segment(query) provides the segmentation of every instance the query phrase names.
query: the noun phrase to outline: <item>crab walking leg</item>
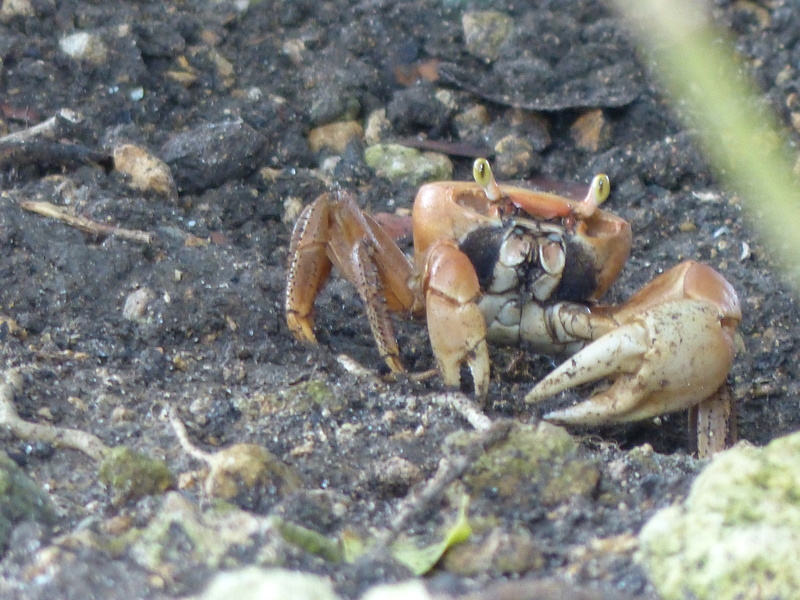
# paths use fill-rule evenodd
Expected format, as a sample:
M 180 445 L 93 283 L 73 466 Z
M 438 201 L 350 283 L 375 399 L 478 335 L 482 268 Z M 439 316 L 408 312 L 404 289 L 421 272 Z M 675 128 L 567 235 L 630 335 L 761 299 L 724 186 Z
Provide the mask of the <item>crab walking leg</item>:
M 368 243 L 362 240 L 356 243 L 353 249 L 351 263 L 353 271 L 353 283 L 358 291 L 364 303 L 369 322 L 379 353 L 391 370 L 396 373 L 405 371 L 399 357 L 399 350 L 394 332 L 388 312 L 386 298 L 383 294 L 378 275 L 378 269 L 371 255 L 371 249 Z
M 288 273 L 285 297 L 286 320 L 290 330 L 298 340 L 316 342 L 316 337 L 313 331 L 313 306 L 315 298 L 330 274 L 332 263 L 327 254 L 327 248 L 329 237 L 329 201 L 326 195 L 306 207 L 302 212 L 295 226 L 290 240 Z
M 538 402 L 568 388 L 608 376 L 616 377 L 610 388 L 577 405 L 545 415 L 545 419 L 562 423 L 591 425 L 640 420 L 688 408 L 707 398 L 724 384 L 735 353 L 733 332 L 721 323 L 719 310 L 714 304 L 699 300 L 676 300 L 646 309 L 615 330 L 603 336 L 570 359 L 540 382 L 526 397 L 527 402 Z
M 460 385 L 460 368 L 464 363 L 471 371 L 476 396 L 483 399 L 488 393 L 490 367 L 486 337 L 486 324 L 477 303 L 481 293 L 478 279 L 473 266 L 469 259 L 452 240 L 440 240 L 433 245 L 429 252 L 425 268 L 423 287 L 425 291 L 427 322 L 432 348 L 446 385 L 455 386 Z
M 730 385 L 723 385 L 717 391 L 694 407 L 689 412 L 689 430 L 696 433 L 691 440 L 692 451 L 697 454 L 697 458 L 707 458 L 735 444 L 737 440 L 737 421 L 736 406 L 732 399 Z

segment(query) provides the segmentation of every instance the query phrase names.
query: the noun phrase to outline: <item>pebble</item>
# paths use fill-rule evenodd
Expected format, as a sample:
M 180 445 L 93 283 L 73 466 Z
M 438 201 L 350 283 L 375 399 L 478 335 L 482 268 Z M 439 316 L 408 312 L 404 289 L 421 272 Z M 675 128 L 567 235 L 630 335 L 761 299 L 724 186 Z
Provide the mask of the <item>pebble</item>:
M 394 181 L 403 181 L 414 185 L 418 185 L 424 182 L 446 180 L 452 179 L 453 165 L 449 158 L 443 154 L 431 152 L 423 152 L 397 144 L 376 144 L 365 149 L 364 157 L 367 165 L 374 169 L 378 175 Z
M 367 144 L 373 145 L 387 140 L 392 133 L 392 128 L 391 124 L 387 118 L 385 109 L 378 109 L 370 113 L 367 118 L 364 138 Z
M 188 131 L 174 135 L 165 143 L 160 152 L 162 159 L 170 166 L 179 190 L 192 193 L 219 186 L 229 180 L 245 177 L 260 165 L 262 152 L 267 144 L 265 137 L 241 119 L 211 123 L 204 123 Z
M 122 311 L 123 318 L 130 321 L 141 322 L 145 319 L 148 305 L 155 296 L 155 293 L 149 288 L 143 287 L 133 291 L 126 297 Z
M 609 146 L 612 138 L 612 130 L 610 122 L 606 119 L 602 109 L 595 109 L 586 112 L 576 119 L 570 129 L 571 136 L 577 147 L 588 152 L 596 152 Z
M 35 16 L 35 10 L 30 0 L 3 0 L 0 4 L 0 22 L 7 22 L 11 20 L 11 18 L 18 16 Z
M 494 147 L 495 153 L 494 169 L 500 178 L 524 178 L 540 168 L 542 163 L 542 158 L 534 149 L 531 143 L 525 138 L 510 135 L 501 139 Z
M 308 140 L 311 150 L 316 153 L 324 149 L 331 151 L 337 154 L 342 154 L 352 138 L 363 139 L 364 132 L 362 127 L 356 120 L 336 122 L 314 128 L 309 133 Z
M 98 35 L 86 32 L 77 32 L 64 37 L 59 40 L 59 48 L 72 58 L 93 64 L 98 65 L 105 63 L 108 55 L 108 47 Z
M 132 189 L 149 192 L 170 198 L 177 198 L 177 188 L 170 169 L 166 163 L 141 147 L 130 144 L 123 144 L 114 148 L 113 152 L 114 166 L 117 171 L 127 176 L 125 181 Z
M 462 26 L 467 52 L 487 62 L 491 62 L 499 58 L 502 45 L 512 31 L 513 21 L 509 15 L 496 11 L 474 11 L 465 13 L 462 17 Z

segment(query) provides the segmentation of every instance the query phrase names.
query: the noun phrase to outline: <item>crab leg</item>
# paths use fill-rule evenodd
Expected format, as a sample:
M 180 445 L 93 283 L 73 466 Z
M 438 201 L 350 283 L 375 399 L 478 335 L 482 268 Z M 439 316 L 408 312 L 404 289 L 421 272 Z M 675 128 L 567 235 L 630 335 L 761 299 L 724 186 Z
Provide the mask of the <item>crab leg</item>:
M 332 263 L 327 254 L 327 247 L 329 236 L 329 204 L 327 197 L 323 197 L 303 209 L 295 226 L 290 240 L 288 273 L 285 300 L 286 319 L 290 330 L 297 339 L 310 342 L 316 342 L 316 337 L 313 331 L 313 306 L 315 298 L 330 274 Z
M 631 303 L 609 315 L 620 325 L 579 352 L 540 382 L 526 397 L 527 402 L 537 402 L 569 388 L 609 376 L 615 379 L 610 388 L 577 405 L 545 415 L 545 419 L 564 423 L 592 425 L 639 420 L 691 407 L 712 396 L 724 383 L 735 353 L 734 330 L 741 316 L 738 300 L 730 285 L 715 271 L 698 263 L 686 262 L 665 273 L 631 299 Z
M 423 282 L 425 292 L 427 321 L 431 344 L 445 384 L 457 387 L 460 383 L 460 369 L 463 364 L 470 368 L 476 396 L 483 399 L 488 391 L 490 367 L 486 337 L 486 324 L 477 303 L 481 291 L 475 270 L 469 259 L 452 240 L 438 240 L 429 251 Z

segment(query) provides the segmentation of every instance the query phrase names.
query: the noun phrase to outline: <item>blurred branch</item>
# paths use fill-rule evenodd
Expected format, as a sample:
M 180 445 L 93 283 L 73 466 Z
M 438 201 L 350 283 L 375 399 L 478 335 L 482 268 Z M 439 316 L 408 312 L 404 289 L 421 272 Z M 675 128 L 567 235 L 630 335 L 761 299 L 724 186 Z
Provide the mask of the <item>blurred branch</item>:
M 650 59 L 651 64 L 675 102 L 687 109 L 680 111 L 690 126 L 698 129 L 703 149 L 723 182 L 739 193 L 749 217 L 796 286 L 800 283 L 800 189 L 793 171 L 794 158 L 776 120 L 736 59 L 736 53 L 728 35 L 713 24 L 704 9 L 705 4 L 694 0 L 614 0 L 615 5 L 631 27 L 640 47 Z

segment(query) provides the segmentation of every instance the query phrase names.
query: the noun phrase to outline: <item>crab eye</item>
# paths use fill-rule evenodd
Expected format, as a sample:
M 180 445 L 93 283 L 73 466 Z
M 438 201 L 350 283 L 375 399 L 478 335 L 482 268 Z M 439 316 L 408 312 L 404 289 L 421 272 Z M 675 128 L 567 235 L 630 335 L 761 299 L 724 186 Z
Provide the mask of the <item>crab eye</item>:
M 601 204 L 610 196 L 610 181 L 607 175 L 603 174 L 597 174 L 594 178 L 590 187 L 590 193 L 595 199 L 597 205 Z
M 483 158 L 478 158 L 474 161 L 473 168 L 473 175 L 474 179 L 480 186 L 485 187 L 489 185 L 493 177 L 491 168 L 487 159 Z
M 496 182 L 490 166 L 488 160 L 484 158 L 477 158 L 473 165 L 473 177 L 476 183 L 482 187 L 488 199 L 493 202 L 500 200 L 502 193 L 499 186 Z

